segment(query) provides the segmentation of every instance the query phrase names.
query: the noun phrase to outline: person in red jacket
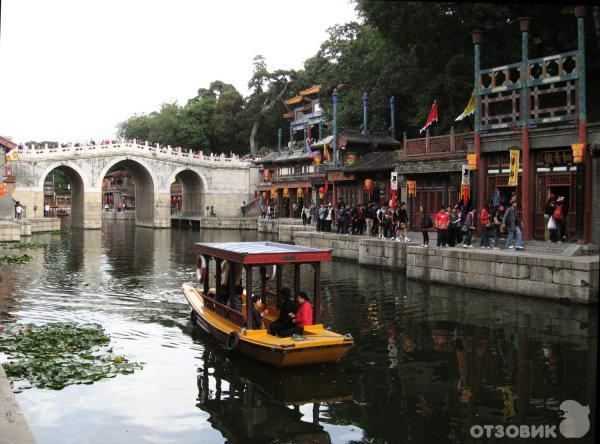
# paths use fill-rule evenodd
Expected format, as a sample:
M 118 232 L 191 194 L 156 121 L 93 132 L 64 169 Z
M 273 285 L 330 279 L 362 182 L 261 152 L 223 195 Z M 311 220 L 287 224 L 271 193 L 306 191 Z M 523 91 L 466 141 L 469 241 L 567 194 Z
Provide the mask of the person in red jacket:
M 298 309 L 296 313 L 289 313 L 289 316 L 292 320 L 294 326 L 290 328 L 280 332 L 279 337 L 287 337 L 296 334 L 300 335 L 303 334 L 303 328 L 306 326 L 312 325 L 313 321 L 313 308 L 309 301 L 309 296 L 304 292 L 302 291 L 297 294 Z

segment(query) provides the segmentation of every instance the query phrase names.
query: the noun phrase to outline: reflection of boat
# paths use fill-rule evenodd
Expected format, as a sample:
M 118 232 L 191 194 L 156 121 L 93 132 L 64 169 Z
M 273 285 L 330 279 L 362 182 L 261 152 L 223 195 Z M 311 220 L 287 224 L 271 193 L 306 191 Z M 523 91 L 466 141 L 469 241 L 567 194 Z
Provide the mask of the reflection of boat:
M 228 350 L 235 349 L 262 362 L 279 367 L 285 367 L 334 362 L 338 361 L 354 345 L 351 335 L 342 335 L 325 329 L 322 325 L 317 323 L 320 303 L 320 261 L 331 260 L 331 251 L 269 242 L 244 242 L 240 243 L 195 243 L 194 251 L 199 254 L 199 280 L 203 285 L 203 292 L 186 283 L 182 289 L 192 308 L 192 322 L 199 325 L 212 336 L 227 346 Z M 301 335 L 283 338 L 270 335 L 266 328 L 259 329 L 253 328 L 252 304 L 245 303 L 252 298 L 253 270 L 258 267 L 260 273 L 261 301 L 268 311 L 264 318 L 265 327 L 277 319 L 282 286 L 283 264 L 294 265 L 294 295 L 300 291 L 300 269 L 302 264 L 310 264 L 314 272 L 314 301 L 313 324 L 304 327 Z M 235 285 L 242 282 L 242 269 L 245 273 L 245 291 L 241 313 L 217 301 L 215 294 L 227 293 L 227 297 L 232 300 Z M 274 292 L 267 289 L 267 268 L 275 267 L 276 287 Z M 215 259 L 216 288 L 211 290 L 209 284 L 209 268 L 212 257 Z M 221 285 L 221 273 L 227 267 L 226 283 Z
M 240 356 L 230 355 L 234 358 L 230 362 L 220 350 L 206 347 L 203 354 L 203 367 L 198 370 L 198 407 L 210 414 L 209 421 L 230 442 L 272 442 L 331 443 L 329 435 L 319 423 L 319 410 L 322 402 L 332 402 L 351 399 L 350 388 L 340 370 L 335 366 L 298 369 L 274 369 L 263 364 Z M 308 423 L 300 411 L 300 405 L 312 403 L 313 421 Z M 317 393 L 322 392 L 322 397 Z

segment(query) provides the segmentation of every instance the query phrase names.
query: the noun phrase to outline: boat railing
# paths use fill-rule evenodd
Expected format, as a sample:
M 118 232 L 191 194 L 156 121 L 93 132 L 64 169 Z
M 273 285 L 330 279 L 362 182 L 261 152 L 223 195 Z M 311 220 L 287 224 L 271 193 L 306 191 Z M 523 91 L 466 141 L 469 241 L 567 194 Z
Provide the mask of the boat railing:
M 204 296 L 204 306 L 208 309 L 214 312 L 218 315 L 241 327 L 246 327 L 246 321 L 241 313 L 229 307 L 218 302 L 210 297 Z

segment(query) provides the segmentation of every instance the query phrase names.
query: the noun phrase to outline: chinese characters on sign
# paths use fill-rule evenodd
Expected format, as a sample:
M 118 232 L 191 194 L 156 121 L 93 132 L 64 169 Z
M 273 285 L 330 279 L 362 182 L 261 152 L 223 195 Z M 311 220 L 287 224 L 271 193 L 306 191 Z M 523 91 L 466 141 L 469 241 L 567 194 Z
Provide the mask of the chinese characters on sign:
M 518 181 L 519 163 L 520 152 L 518 148 L 510 148 L 510 157 L 509 166 L 510 170 L 508 182 L 508 186 L 513 187 L 518 185 Z
M 563 165 L 572 164 L 574 159 L 572 153 L 568 151 L 554 151 L 552 152 L 543 152 L 542 157 L 544 165 L 549 166 L 561 166 Z M 578 143 L 573 145 L 579 145 Z M 575 148 L 572 149 L 575 151 Z

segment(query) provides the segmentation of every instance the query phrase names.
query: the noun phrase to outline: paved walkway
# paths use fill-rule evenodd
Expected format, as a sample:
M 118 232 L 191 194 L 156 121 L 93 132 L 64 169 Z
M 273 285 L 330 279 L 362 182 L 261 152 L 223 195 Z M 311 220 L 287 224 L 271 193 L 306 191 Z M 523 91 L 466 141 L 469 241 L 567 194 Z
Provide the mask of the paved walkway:
M 15 398 L 11 388 L 10 383 L 6 375 L 2 366 L 0 364 L 0 444 L 35 444 L 36 441 L 20 408 Z

